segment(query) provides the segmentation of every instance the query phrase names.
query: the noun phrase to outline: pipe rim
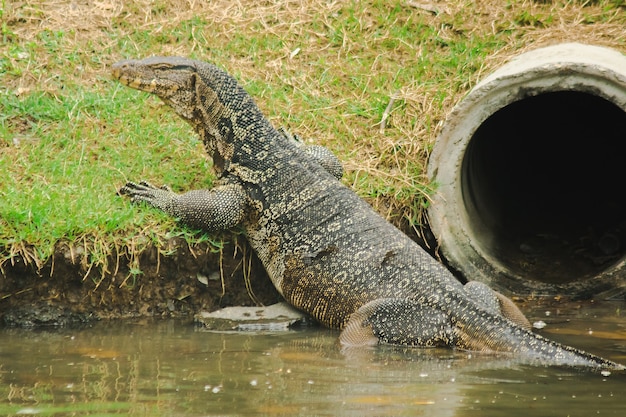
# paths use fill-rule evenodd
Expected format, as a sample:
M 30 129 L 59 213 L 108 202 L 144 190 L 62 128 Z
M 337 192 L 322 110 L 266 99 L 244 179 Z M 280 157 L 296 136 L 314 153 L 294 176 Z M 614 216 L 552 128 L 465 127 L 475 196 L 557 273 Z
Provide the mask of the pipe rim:
M 626 255 L 602 272 L 601 276 L 560 284 L 538 281 L 514 274 L 486 250 L 469 225 L 471 221 L 463 195 L 463 165 L 466 150 L 480 126 L 498 111 L 516 102 L 533 96 L 570 91 L 590 94 L 607 100 L 626 112 L 626 72 L 618 72 L 616 68 L 626 69 L 626 56 L 607 48 L 576 44 L 562 44 L 528 52 L 519 56 L 482 80 L 450 113 L 436 142 L 428 164 L 428 177 L 438 187 L 428 212 L 429 224 L 440 246 L 440 250 L 451 266 L 462 274 L 466 279 L 483 281 L 504 292 L 543 294 L 548 295 L 560 293 L 578 297 L 584 297 L 610 292 L 621 285 L 621 272 L 626 262 Z M 610 56 L 611 61 L 617 59 L 620 63 L 597 61 L 598 57 Z M 529 65 L 527 57 L 542 56 L 534 65 Z M 517 70 L 515 65 L 520 62 L 524 63 L 522 70 Z M 581 58 L 586 52 L 593 60 Z

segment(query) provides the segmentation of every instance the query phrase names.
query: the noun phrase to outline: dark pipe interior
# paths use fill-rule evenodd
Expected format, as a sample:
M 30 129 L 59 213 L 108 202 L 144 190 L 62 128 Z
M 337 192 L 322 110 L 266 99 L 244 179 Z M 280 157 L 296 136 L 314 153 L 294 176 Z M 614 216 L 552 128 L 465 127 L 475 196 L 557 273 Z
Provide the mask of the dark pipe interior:
M 526 98 L 502 108 L 487 119 L 475 133 L 465 153 L 462 171 L 464 200 L 471 220 L 471 226 L 483 249 L 511 271 L 525 278 L 554 283 L 564 283 L 595 276 L 626 256 L 626 112 L 607 100 L 589 93 L 568 91 L 543 94 Z

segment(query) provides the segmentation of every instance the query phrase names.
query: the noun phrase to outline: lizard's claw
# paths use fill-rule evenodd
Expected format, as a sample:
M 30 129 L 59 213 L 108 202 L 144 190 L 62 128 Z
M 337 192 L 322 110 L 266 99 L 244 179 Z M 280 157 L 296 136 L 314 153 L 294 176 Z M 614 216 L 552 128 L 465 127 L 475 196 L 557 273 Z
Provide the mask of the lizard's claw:
M 158 190 L 166 190 L 164 191 L 172 192 L 172 188 L 167 185 L 162 185 L 161 187 L 157 187 L 148 182 L 144 180 L 143 180 L 138 184 L 140 185 L 147 188 Z M 130 184 L 134 184 L 131 182 L 127 183 Z
M 130 197 L 132 203 L 143 202 L 147 203 L 155 207 L 165 210 L 175 195 L 168 186 L 157 187 L 146 181 L 142 181 L 138 183 L 132 182 L 128 182 L 118 190 L 118 195 L 126 195 Z

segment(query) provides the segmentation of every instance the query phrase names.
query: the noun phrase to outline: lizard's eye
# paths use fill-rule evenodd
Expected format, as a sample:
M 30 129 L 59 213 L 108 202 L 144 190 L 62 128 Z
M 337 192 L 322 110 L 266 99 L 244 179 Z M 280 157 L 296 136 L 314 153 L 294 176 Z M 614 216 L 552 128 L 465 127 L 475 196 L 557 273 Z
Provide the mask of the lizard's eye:
M 154 71 L 168 71 L 177 70 L 175 71 L 185 70 L 193 72 L 195 71 L 195 68 L 189 65 L 184 64 L 162 63 L 158 63 L 153 66 Z
M 172 68 L 173 66 L 169 64 L 165 63 L 162 63 L 154 65 L 154 69 L 157 70 L 167 70 Z

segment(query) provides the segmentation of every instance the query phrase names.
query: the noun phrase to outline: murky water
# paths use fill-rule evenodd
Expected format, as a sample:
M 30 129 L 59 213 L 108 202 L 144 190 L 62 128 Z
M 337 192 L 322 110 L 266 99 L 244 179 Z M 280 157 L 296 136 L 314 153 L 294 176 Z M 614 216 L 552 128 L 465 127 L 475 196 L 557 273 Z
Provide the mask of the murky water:
M 626 416 L 626 374 L 605 376 L 588 370 L 520 365 L 506 358 L 440 350 L 403 349 L 388 347 L 342 352 L 336 342 L 338 333 L 318 328 L 278 333 L 219 333 L 200 331 L 189 324 L 175 321 L 99 323 L 87 329 L 51 331 L 0 330 L 0 415 L 29 414 L 63 416 L 87 415 L 178 416 L 250 415 L 401 416 L 529 416 Z M 542 307 L 529 315 L 550 322 L 543 334 L 622 362 L 626 362 L 626 321 L 620 315 L 621 304 L 609 303 L 567 311 L 551 311 L 548 317 Z

